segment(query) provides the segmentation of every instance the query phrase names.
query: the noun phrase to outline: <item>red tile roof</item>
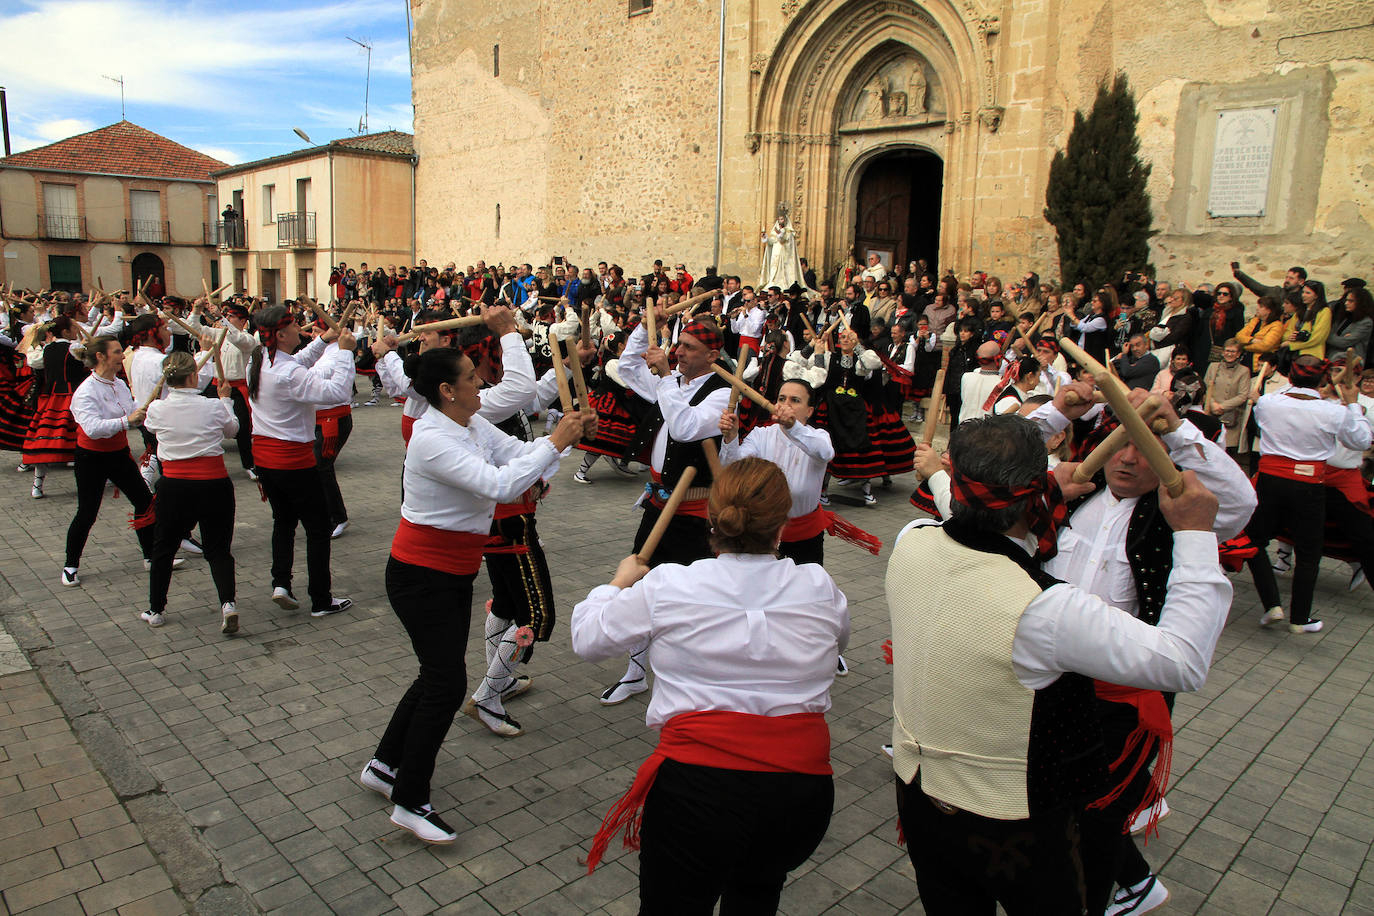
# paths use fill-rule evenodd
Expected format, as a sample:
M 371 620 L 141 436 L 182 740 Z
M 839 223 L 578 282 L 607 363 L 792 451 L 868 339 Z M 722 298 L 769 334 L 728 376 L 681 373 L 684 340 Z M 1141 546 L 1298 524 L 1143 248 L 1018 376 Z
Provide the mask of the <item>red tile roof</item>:
M 125 120 L 112 125 L 72 137 L 41 147 L 0 158 L 0 168 L 7 167 L 60 170 L 69 172 L 126 175 L 161 179 L 211 181 L 210 172 L 224 168 L 226 164 Z

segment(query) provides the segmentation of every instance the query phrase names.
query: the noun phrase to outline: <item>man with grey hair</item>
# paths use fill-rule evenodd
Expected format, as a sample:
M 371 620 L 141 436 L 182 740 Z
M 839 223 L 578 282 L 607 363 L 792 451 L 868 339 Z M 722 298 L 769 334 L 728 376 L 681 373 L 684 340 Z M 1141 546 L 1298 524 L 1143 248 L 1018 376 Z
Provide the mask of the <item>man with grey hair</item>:
M 1220 569 L 1214 525 L 1219 502 L 1190 471 L 1183 471 L 1184 490 L 1176 498 L 1159 489 L 1159 508 L 1175 533 L 1172 566 L 1158 624 L 1153 627 L 1083 590 L 1056 580 L 1039 567 L 1057 552 L 1057 529 L 1066 516 L 1059 484 L 1047 473 L 1044 445 L 1037 425 L 1017 415 L 976 419 L 956 427 L 950 442 L 951 518 L 942 524 L 918 520 L 900 534 L 885 578 L 893 636 L 894 692 L 893 742 L 899 813 L 925 911 L 933 915 L 990 911 L 997 902 L 1009 913 L 1080 914 L 1085 906 L 1077 822 L 1083 807 L 1109 789 L 1091 678 L 1156 690 L 1198 690 L 1204 683 L 1231 599 L 1231 585 Z

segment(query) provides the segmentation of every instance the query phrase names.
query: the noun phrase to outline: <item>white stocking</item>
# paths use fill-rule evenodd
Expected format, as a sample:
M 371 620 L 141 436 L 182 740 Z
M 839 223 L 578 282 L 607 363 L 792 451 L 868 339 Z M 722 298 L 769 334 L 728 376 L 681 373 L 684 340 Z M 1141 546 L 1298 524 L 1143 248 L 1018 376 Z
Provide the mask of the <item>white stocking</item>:
M 486 674 L 473 696 L 474 701 L 493 713 L 504 714 L 504 707 L 501 701 L 501 694 L 514 683 L 515 672 L 519 665 L 519 657 L 524 651 L 516 644 L 516 633 L 519 628 L 512 623 L 501 633 Z

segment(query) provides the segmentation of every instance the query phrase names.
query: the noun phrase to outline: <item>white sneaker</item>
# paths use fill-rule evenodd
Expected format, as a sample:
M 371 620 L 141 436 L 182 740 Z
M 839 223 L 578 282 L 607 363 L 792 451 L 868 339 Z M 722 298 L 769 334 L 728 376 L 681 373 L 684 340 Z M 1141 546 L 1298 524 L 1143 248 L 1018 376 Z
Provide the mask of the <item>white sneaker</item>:
M 1119 889 L 1111 904 L 1104 910 L 1104 916 L 1137 916 L 1156 909 L 1166 903 L 1169 898 L 1169 892 L 1153 873 L 1144 881 L 1132 888 Z
M 237 633 L 239 628 L 236 606 L 234 602 L 224 602 L 221 609 L 222 614 L 221 633 L 225 635 L 231 635 Z
M 203 555 L 203 550 L 200 544 L 191 538 L 186 538 L 181 541 L 180 550 L 191 555 L 196 556 Z
M 877 506 L 877 499 L 871 492 L 864 494 L 863 498 L 865 506 Z
M 529 690 L 532 686 L 532 679 L 528 676 L 523 675 L 515 677 L 511 684 L 501 694 L 501 700 L 504 701 L 520 696 Z
M 360 775 L 360 783 L 365 787 L 381 795 L 390 800 L 394 786 L 395 777 L 385 771 L 375 758 L 369 761 Z
M 349 521 L 345 520 L 334 527 L 330 535 L 331 539 L 336 539 L 343 535 L 349 527 Z
M 290 590 L 284 587 L 274 587 L 272 595 L 272 601 L 285 610 L 294 610 L 299 609 L 299 602 L 295 599 Z
M 250 480 L 255 482 L 259 480 L 259 476 L 253 468 L 249 468 L 245 470 L 247 475 Z
M 452 843 L 456 838 L 456 832 L 435 813 L 431 806 L 427 805 L 419 809 L 414 809 L 398 805 L 394 807 L 390 818 L 393 823 L 410 832 L 423 842 L 433 845 L 444 845 Z
M 329 605 L 321 608 L 312 608 L 310 613 L 312 617 L 319 618 L 330 616 L 347 610 L 351 607 L 353 603 L 351 599 L 347 598 L 333 597 Z
M 379 402 L 378 403 L 378 398 L 374 396 L 365 402 L 364 406 L 369 407 L 377 406 Z
M 594 482 L 590 481 L 580 470 L 574 473 L 573 481 L 584 485 L 590 485 Z
M 524 732 L 519 723 L 503 711 L 498 713 L 478 703 L 470 701 L 463 706 L 463 712 L 472 718 L 478 721 L 495 734 L 504 737 L 515 737 L 520 735 Z
M 61 574 L 61 584 L 66 587 L 77 587 L 81 585 L 77 568 L 68 568 L 64 567 Z
M 31 495 L 33 499 L 43 499 L 45 495 L 41 484 L 34 484 L 31 489 Z
M 1322 621 L 1317 619 L 1310 619 L 1306 624 L 1289 623 L 1289 629 L 1290 633 L 1298 634 L 1305 633 L 1314 633 L 1318 632 L 1322 629 L 1323 625 Z
M 635 680 L 625 681 L 619 681 L 601 694 L 599 701 L 603 706 L 613 706 L 624 702 L 634 695 L 644 692 L 648 689 L 645 676 Z
M 1260 620 L 1260 625 L 1266 627 L 1284 620 L 1285 615 L 1282 606 L 1275 606 L 1265 611 Z
M 1348 590 L 1352 591 L 1356 590 L 1367 581 L 1366 573 L 1362 565 L 1355 564 L 1353 567 L 1352 575 L 1348 586 Z
M 1140 835 L 1146 828 L 1154 808 L 1150 807 L 1139 813 L 1130 823 L 1129 832 L 1133 835 Z M 1161 799 L 1158 805 L 1159 815 L 1158 820 L 1161 821 L 1169 815 L 1171 811 L 1166 799 Z
M 152 628 L 157 628 L 163 626 L 164 622 L 164 617 L 162 613 L 149 610 L 141 613 L 140 618 L 148 624 Z
M 891 759 L 894 758 L 894 752 L 893 745 L 885 744 L 881 746 L 882 751 Z
M 838 661 L 837 662 L 836 676 L 841 677 L 848 676 L 850 672 L 842 655 L 837 656 Z
M 179 568 L 184 565 L 186 559 L 179 557 L 174 557 L 172 561 L 172 568 L 175 569 Z M 143 561 L 145 571 L 151 571 L 151 560 L 146 558 Z

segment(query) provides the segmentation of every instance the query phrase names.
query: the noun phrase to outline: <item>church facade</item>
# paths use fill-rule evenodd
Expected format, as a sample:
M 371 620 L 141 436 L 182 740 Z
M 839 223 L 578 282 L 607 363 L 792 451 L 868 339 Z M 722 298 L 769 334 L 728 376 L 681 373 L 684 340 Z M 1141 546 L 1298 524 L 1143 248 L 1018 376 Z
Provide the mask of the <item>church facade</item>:
M 467 266 L 481 258 L 540 263 L 564 254 L 580 265 L 606 259 L 640 273 L 654 257 L 685 262 L 696 276 L 709 263 L 752 282 L 762 257 L 761 233 L 784 211 L 798 232 L 800 252 L 825 277 L 852 251 L 968 272 L 1057 274 L 1054 234 L 1042 215 L 1050 160 L 1065 145 L 1075 110 L 1088 110 L 1100 83 L 1124 71 L 1137 97 L 1142 158 L 1152 164 L 1153 259 L 1161 278 L 1220 280 L 1234 259 L 1258 276 L 1276 276 L 1298 262 L 1327 281 L 1367 273 L 1374 250 L 1374 163 L 1367 146 L 1374 109 L 1374 25 L 1364 0 L 541 0 L 410 0 L 417 170 L 417 238 L 420 257 Z

